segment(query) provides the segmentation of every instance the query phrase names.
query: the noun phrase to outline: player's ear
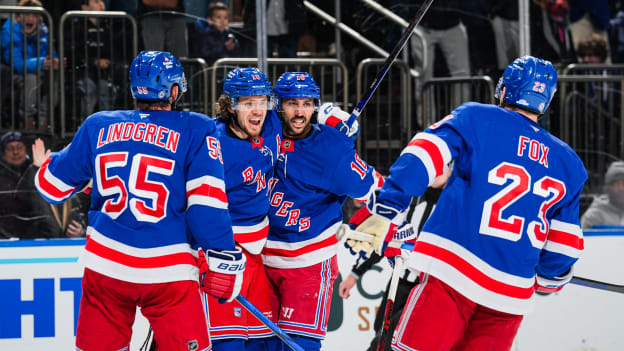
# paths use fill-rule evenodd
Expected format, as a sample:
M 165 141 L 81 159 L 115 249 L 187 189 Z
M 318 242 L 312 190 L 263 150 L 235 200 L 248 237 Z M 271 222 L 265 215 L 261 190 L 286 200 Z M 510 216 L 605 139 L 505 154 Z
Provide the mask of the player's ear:
M 177 101 L 178 96 L 179 92 L 179 88 L 178 85 L 173 85 L 171 89 L 171 101 Z

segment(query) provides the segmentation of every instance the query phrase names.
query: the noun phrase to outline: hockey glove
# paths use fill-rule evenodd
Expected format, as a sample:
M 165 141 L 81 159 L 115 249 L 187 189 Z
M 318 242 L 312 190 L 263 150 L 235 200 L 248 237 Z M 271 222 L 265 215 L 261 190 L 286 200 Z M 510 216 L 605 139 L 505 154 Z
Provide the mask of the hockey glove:
M 243 274 L 246 263 L 246 257 L 240 248 L 231 251 L 225 250 L 221 251 L 215 250 L 207 250 L 205 254 L 202 249 L 198 251 L 199 258 L 198 260 L 200 272 L 200 281 L 203 291 L 217 299 L 221 303 L 229 302 L 235 299 L 239 295 L 243 280 Z
M 365 243 L 357 240 L 349 240 L 346 242 L 352 250 L 361 254 L 365 253 L 366 257 L 370 257 L 373 249 L 379 255 L 391 256 L 400 255 L 400 249 L 392 248 L 386 250 L 388 243 L 392 240 L 397 232 L 397 225 L 392 221 L 402 217 L 398 210 L 379 204 L 369 206 L 363 207 L 356 212 L 352 217 L 349 223 L 350 227 L 357 231 L 374 235 L 373 241 Z M 370 206 L 373 210 L 369 210 Z
M 333 127 L 339 130 L 354 141 L 359 133 L 359 124 L 356 119 L 351 126 L 346 124 L 350 116 L 350 114 L 342 110 L 337 106 L 332 103 L 326 103 L 320 106 L 318 114 L 318 122 L 321 124 L 325 124 Z
M 560 291 L 563 287 L 566 284 L 572 279 L 573 275 L 572 269 L 571 269 L 560 277 L 547 278 L 536 273 L 536 280 L 534 286 L 535 291 L 539 293 L 548 294 Z

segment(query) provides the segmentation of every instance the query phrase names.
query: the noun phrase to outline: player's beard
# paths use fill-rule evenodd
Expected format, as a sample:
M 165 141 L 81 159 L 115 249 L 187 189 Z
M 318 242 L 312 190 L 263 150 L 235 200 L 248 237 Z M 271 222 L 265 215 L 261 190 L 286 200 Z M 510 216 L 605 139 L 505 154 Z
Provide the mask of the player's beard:
M 284 131 L 283 129 L 284 136 L 294 140 L 302 139 L 306 137 L 309 133 L 311 129 L 311 121 L 309 118 L 307 121 L 305 116 L 296 116 L 288 120 L 284 119 L 282 122 L 284 125 Z M 303 126 L 293 127 L 293 121 L 298 120 L 296 121 L 301 121 L 301 118 L 303 118 L 304 122 Z

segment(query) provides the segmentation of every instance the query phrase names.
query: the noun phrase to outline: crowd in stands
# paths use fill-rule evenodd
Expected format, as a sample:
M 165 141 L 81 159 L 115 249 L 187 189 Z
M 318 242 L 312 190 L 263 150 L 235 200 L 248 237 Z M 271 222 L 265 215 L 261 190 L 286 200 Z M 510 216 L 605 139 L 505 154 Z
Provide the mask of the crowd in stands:
M 42 7 L 50 14 L 52 23 L 38 12 L 1 13 L 0 116 L 1 130 L 6 133 L 2 138 L 1 182 L 3 202 L 16 201 L 21 205 L 8 209 L 4 205 L 0 217 L 0 237 L 71 236 L 84 231 L 86 212 L 83 199 L 73 199 L 71 205 L 56 207 L 36 203 L 32 198 L 38 196 L 32 189 L 33 155 L 28 152 L 38 135 L 55 136 L 62 130 L 59 117 L 50 120 L 50 105 L 58 117 L 61 90 L 68 106 L 67 113 L 80 117 L 69 128 L 75 130 L 84 118 L 98 110 L 131 108 L 126 79 L 128 64 L 135 54 L 127 34 L 114 19 L 103 17 L 73 17 L 60 29 L 61 17 L 68 11 L 124 11 L 135 19 L 138 26 L 138 49 L 166 50 L 181 58 L 202 58 L 209 66 L 222 57 L 255 57 L 255 1 L 235 0 L 224 1 L 184 0 L 81 0 L 65 1 L 43 0 L 22 0 L 18 1 L 0 1 L 0 6 Z M 409 45 L 411 66 L 422 70 L 423 77 L 488 75 L 496 79 L 511 59 L 519 55 L 518 0 L 436 0 L 419 25 L 427 46 L 428 57 L 422 57 L 422 42 L 414 37 Z M 531 55 L 551 60 L 559 70 L 571 63 L 624 63 L 624 8 L 621 1 L 597 0 L 531 0 L 530 5 Z M 303 1 L 267 0 L 267 30 L 270 57 L 330 57 L 337 54 L 333 26 L 306 11 Z M 340 20 L 389 52 L 404 29 L 355 0 L 343 0 Z M 363 58 L 377 55 L 343 34 L 342 58 L 350 71 Z M 424 1 L 385 0 L 377 2 L 409 21 Z M 334 13 L 334 2 L 320 0 L 312 2 L 328 13 Z M 44 233 L 38 221 L 37 216 L 45 216 L 53 233 Z M 64 37 L 63 58 L 59 54 L 59 32 Z M 64 70 L 64 85 L 60 87 L 59 74 L 61 66 Z M 57 95 L 49 96 L 49 86 L 56 86 Z

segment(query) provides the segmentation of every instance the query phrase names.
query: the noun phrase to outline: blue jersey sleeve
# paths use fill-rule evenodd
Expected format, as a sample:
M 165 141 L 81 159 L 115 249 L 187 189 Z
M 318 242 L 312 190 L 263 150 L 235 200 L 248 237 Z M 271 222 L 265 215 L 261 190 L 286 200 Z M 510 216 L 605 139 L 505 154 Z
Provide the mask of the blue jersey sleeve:
M 467 144 L 462 136 L 458 131 L 456 125 L 457 121 L 452 116 L 448 116 L 445 120 L 433 125 L 423 132 L 416 134 L 404 149 L 399 157 L 390 168 L 390 174 L 377 198 L 378 202 L 383 203 L 399 210 L 405 210 L 409 205 L 412 197 L 423 195 L 428 186 L 432 184 L 436 177 L 441 175 L 448 164 L 459 155 L 462 150 L 467 148 Z
M 356 199 L 366 200 L 371 192 L 378 188 L 383 181 L 380 175 L 374 168 L 359 157 L 355 150 L 346 150 L 343 157 L 336 163 L 336 167 L 326 176 L 329 181 L 329 191 L 338 195 L 346 195 Z
M 228 212 L 228 202 L 225 189 L 224 172 L 221 148 L 217 135 L 216 128 L 213 127 L 211 132 L 203 138 L 196 138 L 202 141 L 191 147 L 192 153 L 188 156 L 186 189 L 187 205 L 187 220 L 190 233 L 193 237 L 195 243 L 205 249 L 234 250 L 234 243 L 231 219 Z M 210 224 L 205 222 L 210 217 Z M 215 122 L 209 121 L 213 126 Z

